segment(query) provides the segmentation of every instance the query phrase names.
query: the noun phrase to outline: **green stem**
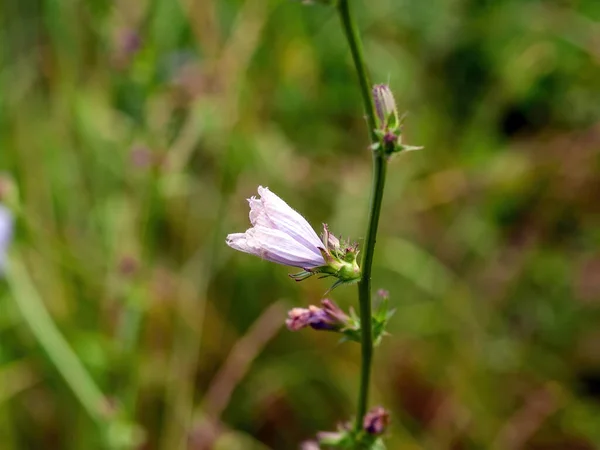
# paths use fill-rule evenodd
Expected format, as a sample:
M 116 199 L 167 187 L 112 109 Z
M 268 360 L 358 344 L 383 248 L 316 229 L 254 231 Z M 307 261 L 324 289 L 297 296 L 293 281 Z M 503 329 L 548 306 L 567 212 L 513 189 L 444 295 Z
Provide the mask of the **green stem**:
M 387 165 L 387 160 L 381 151 L 372 151 L 374 171 L 373 169 L 372 187 L 368 222 L 363 251 L 362 264 L 362 273 L 358 288 L 359 307 L 361 322 L 361 348 L 362 352 L 361 377 L 355 428 L 357 432 L 362 429 L 362 422 L 367 409 L 373 348 L 372 331 L 371 292 L 371 272 L 384 188 Z M 350 12 L 348 0 L 339 0 L 338 10 L 345 36 L 349 44 L 358 77 L 372 143 L 378 143 L 378 139 L 375 133 L 376 125 L 376 118 L 371 91 L 371 86 L 364 58 L 359 34 Z
M 359 33 L 350 11 L 348 0 L 339 0 L 338 5 L 338 11 L 345 36 L 348 42 L 359 81 L 363 105 L 365 110 L 368 127 L 370 132 L 371 140 L 374 144 L 379 141 L 375 133 L 376 126 L 376 118 L 373 100 L 371 94 L 371 84 L 370 79 L 364 58 L 362 44 Z

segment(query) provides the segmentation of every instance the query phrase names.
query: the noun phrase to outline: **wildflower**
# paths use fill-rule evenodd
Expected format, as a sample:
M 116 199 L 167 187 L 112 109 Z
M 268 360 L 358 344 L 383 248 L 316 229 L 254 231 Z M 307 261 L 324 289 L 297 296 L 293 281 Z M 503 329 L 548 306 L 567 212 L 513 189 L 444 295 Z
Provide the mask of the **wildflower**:
M 374 408 L 370 411 L 364 416 L 363 425 L 363 429 L 368 433 L 374 435 L 379 435 L 383 433 L 389 424 L 390 419 L 389 414 L 383 407 L 379 406 Z
M 350 318 L 330 299 L 324 299 L 322 302 L 322 308 L 312 305 L 307 308 L 294 308 L 288 312 L 288 318 L 285 325 L 292 331 L 297 331 L 308 326 L 312 327 L 313 329 L 320 330 L 338 331 L 341 330 L 349 325 Z
M 7 208 L 0 204 L 0 273 L 2 272 L 5 264 L 6 255 L 8 247 L 12 238 L 13 222 L 13 217 L 11 212 Z
M 360 271 L 356 259 L 358 252 L 356 245 L 342 245 L 338 239 L 330 233 L 325 224 L 322 241 L 307 221 L 280 198 L 266 188 L 259 186 L 258 191 L 260 198 L 252 197 L 248 200 L 250 207 L 249 217 L 252 227 L 244 233 L 228 234 L 226 242 L 229 246 L 237 250 L 258 256 L 263 259 L 280 264 L 303 268 L 301 272 L 290 276 L 298 282 L 318 273 L 339 278 L 334 287 L 339 283 L 357 281 L 360 276 Z

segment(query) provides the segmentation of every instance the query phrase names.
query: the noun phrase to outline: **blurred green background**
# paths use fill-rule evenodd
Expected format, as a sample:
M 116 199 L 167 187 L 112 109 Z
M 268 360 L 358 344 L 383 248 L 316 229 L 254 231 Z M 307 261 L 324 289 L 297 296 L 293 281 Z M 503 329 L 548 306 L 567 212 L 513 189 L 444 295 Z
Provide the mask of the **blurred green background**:
M 357 344 L 339 344 L 336 335 L 306 330 L 291 334 L 283 325 L 287 308 L 318 303 L 331 281 L 312 279 L 296 284 L 286 276 L 291 270 L 234 251 L 225 245 L 225 235 L 248 228 L 247 199 L 259 184 L 270 187 L 316 227 L 326 221 L 336 235 L 362 240 L 367 211 L 371 168 L 367 134 L 356 79 L 334 8 L 281 0 L 4 0 L 0 6 L 0 169 L 16 188 L 5 200 L 19 217 L 8 271 L 0 286 L 0 449 L 296 449 L 301 441 L 352 417 L 355 407 L 360 355 Z M 374 267 L 373 287 L 388 289 L 397 311 L 389 330 L 392 334 L 376 351 L 371 404 L 389 407 L 393 418 L 387 442 L 390 449 L 588 450 L 600 448 L 600 4 L 595 0 L 353 0 L 374 82 L 389 82 L 406 117 L 406 142 L 426 149 L 398 156 L 390 165 Z M 330 295 L 345 308 L 356 303 L 356 288 L 343 286 Z

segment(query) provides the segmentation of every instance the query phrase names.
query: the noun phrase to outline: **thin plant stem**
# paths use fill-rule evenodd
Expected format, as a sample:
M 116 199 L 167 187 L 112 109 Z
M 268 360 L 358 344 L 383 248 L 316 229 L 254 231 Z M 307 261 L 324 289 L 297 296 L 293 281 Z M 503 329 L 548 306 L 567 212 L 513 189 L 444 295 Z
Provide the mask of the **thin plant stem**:
M 367 230 L 365 236 L 362 261 L 362 273 L 358 288 L 359 309 L 361 322 L 361 350 L 362 354 L 361 369 L 361 379 L 358 399 L 355 429 L 357 432 L 362 429 L 363 419 L 367 409 L 373 348 L 372 329 L 371 292 L 371 278 L 372 264 L 375 248 L 377 231 L 381 209 L 387 165 L 387 160 L 381 151 L 372 150 L 373 166 L 372 189 L 371 194 Z M 358 78 L 372 144 L 378 143 L 378 139 L 375 133 L 376 125 L 376 118 L 373 101 L 371 94 L 371 85 L 363 54 L 362 45 L 358 31 L 351 14 L 348 0 L 338 0 L 338 11 L 344 32 L 350 48 Z

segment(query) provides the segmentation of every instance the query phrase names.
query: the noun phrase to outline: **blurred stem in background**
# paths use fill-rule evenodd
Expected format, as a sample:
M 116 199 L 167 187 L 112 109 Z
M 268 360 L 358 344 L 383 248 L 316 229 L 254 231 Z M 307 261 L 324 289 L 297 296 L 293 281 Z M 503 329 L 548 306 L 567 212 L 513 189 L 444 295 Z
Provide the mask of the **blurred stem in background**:
M 18 258 L 12 258 L 6 277 L 13 294 L 15 302 L 21 313 L 24 320 L 48 356 L 91 418 L 103 427 L 107 421 L 107 414 L 110 409 L 106 398 L 69 345 L 50 316 L 33 284 L 25 267 Z
M 142 440 L 141 430 L 127 418 L 120 415 L 112 408 L 109 400 L 103 393 L 81 361 L 69 344 L 48 312 L 40 295 L 36 289 L 24 262 L 14 256 L 6 274 L 6 278 L 12 291 L 15 302 L 25 322 L 52 363 L 61 375 L 82 406 L 101 431 L 107 449 L 131 448 L 137 446 Z
M 387 163 L 384 152 L 380 149 L 372 151 L 373 165 L 372 187 L 367 228 L 363 250 L 362 265 L 362 274 L 358 287 L 359 306 L 361 323 L 361 346 L 362 350 L 361 379 L 358 402 L 355 428 L 357 432 L 362 429 L 364 416 L 367 408 L 373 347 L 372 331 L 371 292 L 371 272 L 384 188 Z M 371 84 L 364 58 L 361 40 L 355 23 L 352 17 L 348 0 L 339 0 L 338 11 L 345 36 L 348 42 L 358 77 L 371 140 L 373 144 L 379 143 L 379 139 L 375 133 L 376 125 L 376 116 L 370 88 Z

